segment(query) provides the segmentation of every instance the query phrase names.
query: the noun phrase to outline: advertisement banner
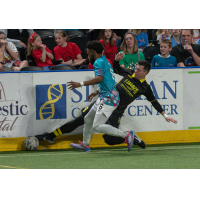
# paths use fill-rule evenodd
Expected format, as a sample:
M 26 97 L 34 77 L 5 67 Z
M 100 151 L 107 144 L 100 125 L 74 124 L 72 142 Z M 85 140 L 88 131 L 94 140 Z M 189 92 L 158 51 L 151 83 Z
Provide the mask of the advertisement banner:
M 156 98 L 161 105 L 166 114 L 178 121 L 178 123 L 176 124 L 166 122 L 163 116 L 158 113 L 151 104 L 151 103 L 147 101 L 145 96 L 141 96 L 128 106 L 121 120 L 121 124 L 120 128 L 124 130 L 135 130 L 136 132 L 155 131 L 179 130 L 183 130 L 183 119 L 182 121 L 183 113 L 183 73 L 182 69 L 152 69 L 146 77 L 146 82 L 150 85 L 153 92 Z
M 185 69 L 184 72 L 184 113 L 183 117 L 184 123 L 184 130 L 200 129 L 200 123 L 199 119 L 200 109 L 200 102 L 199 104 L 200 96 L 200 88 L 199 90 L 200 82 L 200 69 L 198 68 L 194 69 L 190 68 L 192 69 Z
M 90 79 L 94 77 L 94 71 L 68 71 L 70 72 L 14 73 L 5 73 L 0 75 L 0 137 L 24 137 L 51 132 L 57 128 L 81 115 L 81 109 L 88 106 L 91 102 L 87 99 L 88 95 L 96 90 L 98 85 L 80 87 L 71 91 L 72 90 L 67 89 L 66 84 L 69 81 L 82 81 Z M 197 113 L 193 124 L 188 123 L 184 128 L 183 124 L 186 123 L 183 119 L 185 106 L 182 106 L 188 101 L 184 101 L 185 96 L 183 92 L 184 86 L 183 73 L 184 69 L 178 68 L 176 69 L 152 69 L 145 79 L 151 87 L 155 96 L 167 114 L 178 121 L 178 124 L 168 123 L 166 121 L 153 107 L 150 102 L 147 101 L 145 96 L 140 97 L 127 107 L 121 120 L 120 128 L 123 130 L 134 130 L 137 132 L 175 130 L 182 130 L 186 127 L 197 126 Z M 83 126 L 81 126 L 70 134 L 81 134 Z M 122 77 L 118 75 L 114 75 L 117 83 Z M 186 110 L 191 113 L 195 111 L 195 107 L 192 107 L 190 111 Z M 198 103 L 197 99 L 198 93 L 195 98 L 194 102 Z M 190 80 L 193 85 L 194 80 Z M 192 89 L 188 87 L 187 91 Z

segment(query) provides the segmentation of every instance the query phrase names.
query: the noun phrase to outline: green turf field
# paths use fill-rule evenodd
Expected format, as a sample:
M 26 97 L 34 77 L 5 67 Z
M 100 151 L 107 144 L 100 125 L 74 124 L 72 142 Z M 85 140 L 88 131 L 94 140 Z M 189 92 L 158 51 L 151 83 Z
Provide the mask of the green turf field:
M 133 146 L 131 152 L 128 152 L 126 147 L 95 148 L 91 148 L 91 152 L 84 152 L 72 149 L 60 150 L 42 150 L 34 151 L 0 152 L 0 169 L 200 169 L 200 143 L 192 143 L 188 144 L 176 144 L 154 145 L 147 145 L 145 150 L 137 146 Z

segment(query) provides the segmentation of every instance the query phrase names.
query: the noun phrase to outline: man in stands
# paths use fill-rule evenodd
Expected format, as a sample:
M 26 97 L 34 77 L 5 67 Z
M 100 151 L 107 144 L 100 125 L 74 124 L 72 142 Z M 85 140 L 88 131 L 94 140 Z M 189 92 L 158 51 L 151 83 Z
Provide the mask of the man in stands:
M 200 66 L 200 45 L 194 44 L 192 44 L 193 30 L 187 29 L 183 29 L 182 31 L 181 29 L 181 34 L 182 44 L 180 44 L 172 48 L 172 50 L 170 54 L 175 57 L 176 57 L 177 61 L 177 65 L 178 67 L 195 66 Z

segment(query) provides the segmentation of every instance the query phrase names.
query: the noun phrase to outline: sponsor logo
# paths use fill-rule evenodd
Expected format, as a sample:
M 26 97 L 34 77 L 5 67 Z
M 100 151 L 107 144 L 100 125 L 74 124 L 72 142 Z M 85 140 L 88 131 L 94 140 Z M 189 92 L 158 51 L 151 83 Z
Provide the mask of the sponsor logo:
M 21 115 L 25 115 L 28 113 L 27 109 L 27 105 L 19 105 L 19 102 L 14 100 L 9 100 L 9 102 L 6 98 L 6 92 L 5 92 L 3 84 L 0 81 L 0 103 L 1 101 L 0 108 L 0 131 L 13 131 L 15 128 L 18 121 L 19 116 Z
M 51 85 L 36 85 L 36 120 L 58 119 L 62 119 L 67 117 L 66 106 L 66 85 L 64 84 L 53 84 Z

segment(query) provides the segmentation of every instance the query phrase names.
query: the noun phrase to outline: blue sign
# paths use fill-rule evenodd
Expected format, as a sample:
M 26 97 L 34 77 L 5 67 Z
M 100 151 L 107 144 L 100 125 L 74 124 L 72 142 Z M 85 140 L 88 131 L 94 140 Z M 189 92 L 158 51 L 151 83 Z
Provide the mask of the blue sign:
M 66 110 L 66 85 L 64 84 L 53 84 L 51 85 L 36 85 L 36 120 L 55 119 L 62 119 L 67 117 Z

